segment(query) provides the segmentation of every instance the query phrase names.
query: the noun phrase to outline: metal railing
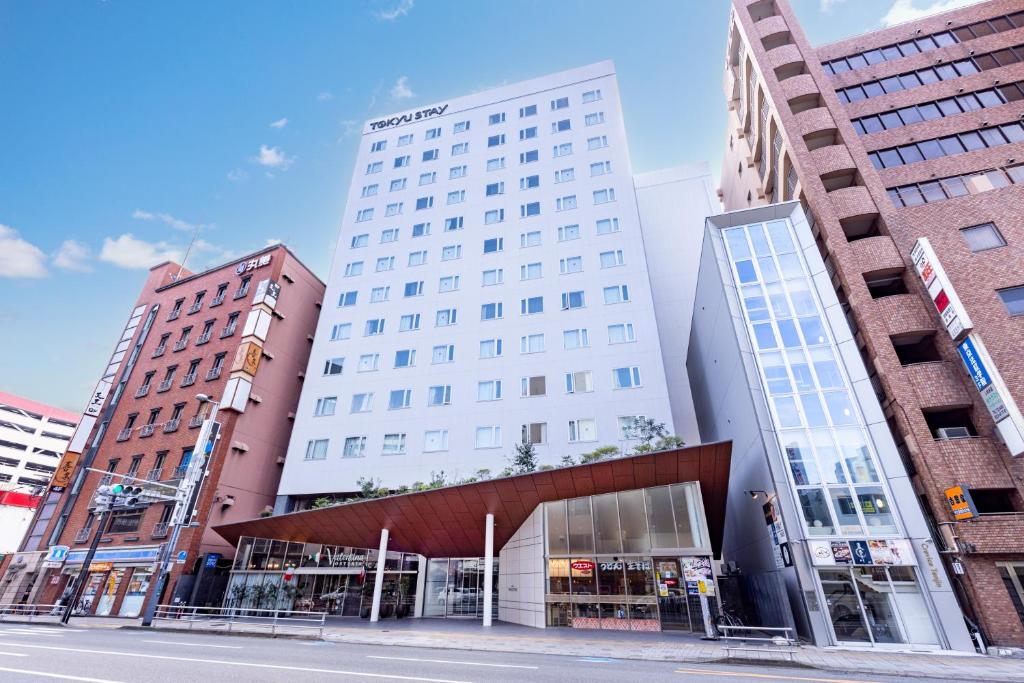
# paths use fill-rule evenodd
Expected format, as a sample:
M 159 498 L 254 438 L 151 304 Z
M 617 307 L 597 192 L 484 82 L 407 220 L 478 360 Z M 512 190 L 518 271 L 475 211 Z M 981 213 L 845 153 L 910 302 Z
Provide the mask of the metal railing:
M 135 398 L 139 398 L 144 396 L 148 394 L 151 386 L 150 384 L 146 384 L 139 387 L 135 393 Z
M 169 478 L 171 480 L 183 478 L 188 468 L 188 464 L 184 465 L 180 465 L 174 468 L 171 472 Z
M 256 630 L 265 629 L 272 634 L 295 629 L 299 632 L 314 632 L 322 638 L 327 613 L 289 610 L 246 608 L 238 607 L 198 607 L 192 606 L 158 605 L 154 615 L 154 620 L 159 620 L 172 625 L 187 625 L 187 629 L 191 630 L 196 627 L 212 629 L 223 628 L 228 631 L 237 630 Z
M 164 344 L 159 346 L 155 349 L 152 357 L 155 358 L 162 356 L 166 350 L 166 345 Z
M 174 418 L 166 422 L 163 429 L 164 433 L 169 433 L 173 432 L 177 430 L 180 424 L 180 418 Z
M 209 370 L 206 376 L 207 381 L 214 380 L 220 377 L 222 371 L 222 367 L 214 367 Z
M 140 429 L 140 438 L 152 436 L 155 430 L 156 424 L 145 424 Z
M 168 522 L 159 522 L 154 525 L 151 535 L 152 539 L 158 539 L 167 537 L 168 533 Z
M 161 381 L 156 392 L 160 393 L 168 391 L 171 387 L 173 383 L 173 378 L 169 378 Z
M 159 481 L 162 475 L 163 469 L 162 467 L 160 468 L 154 468 L 149 471 L 146 476 L 146 480 L 151 481 Z
M 212 336 L 212 329 L 203 333 L 196 339 L 195 345 L 201 345 L 205 344 L 209 342 Z
M 56 604 L 28 604 L 0 603 L 0 622 L 12 616 L 16 620 L 24 620 L 33 621 L 37 619 L 50 618 L 59 620 L 63 606 Z
M 177 319 L 180 315 L 181 309 L 179 307 L 172 310 L 169 315 L 167 319 L 168 322 Z
M 188 338 L 184 338 L 179 340 L 174 343 L 173 347 L 173 351 L 177 352 L 182 350 L 186 348 L 188 342 Z
M 90 533 L 90 529 L 86 528 L 84 529 L 80 529 L 76 534 L 74 538 L 74 543 L 85 543 L 89 538 Z
M 188 314 L 193 314 L 198 312 L 201 310 L 202 302 L 198 301 L 192 304 L 188 310 Z
M 186 387 L 191 385 L 195 383 L 197 376 L 198 372 L 193 372 L 186 375 L 182 380 L 181 387 Z
M 118 442 L 122 442 L 127 440 L 131 437 L 132 428 L 128 427 L 121 430 L 117 433 L 116 440 Z
M 236 329 L 237 325 L 236 324 L 232 324 L 225 327 L 220 336 L 222 338 L 229 337 L 233 335 Z
M 225 298 L 225 294 L 221 294 L 216 296 L 212 299 L 210 303 L 210 307 L 218 306 L 218 305 L 222 304 Z
M 198 414 L 191 417 L 188 423 L 188 428 L 196 428 L 201 426 L 204 420 L 203 415 Z

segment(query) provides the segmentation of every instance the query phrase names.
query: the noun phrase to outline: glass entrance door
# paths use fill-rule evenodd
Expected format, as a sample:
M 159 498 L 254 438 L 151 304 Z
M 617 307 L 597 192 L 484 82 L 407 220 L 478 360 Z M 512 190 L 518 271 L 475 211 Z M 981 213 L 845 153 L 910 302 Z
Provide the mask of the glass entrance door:
M 916 571 L 910 566 L 855 566 L 832 569 L 818 569 L 836 640 L 840 642 L 855 642 L 878 645 L 912 643 L 918 645 L 938 645 L 938 638 L 916 579 Z
M 655 578 L 661 624 L 662 630 L 692 630 L 685 584 L 680 573 L 680 566 L 678 560 L 667 558 L 655 558 Z

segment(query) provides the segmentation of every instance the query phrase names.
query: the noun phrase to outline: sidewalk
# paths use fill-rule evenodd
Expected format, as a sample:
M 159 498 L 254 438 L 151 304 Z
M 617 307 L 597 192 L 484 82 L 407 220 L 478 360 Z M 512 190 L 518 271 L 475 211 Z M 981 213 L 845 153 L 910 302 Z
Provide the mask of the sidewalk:
M 729 660 L 721 641 L 705 641 L 692 634 L 668 632 L 650 633 L 575 630 L 567 628 L 536 629 L 498 622 L 486 630 L 478 621 L 450 619 L 418 619 L 388 620 L 374 624 L 359 619 L 329 619 L 322 640 L 342 643 L 442 649 L 664 661 L 683 663 L 705 663 Z M 843 649 L 803 646 L 796 649 L 793 660 L 795 664 L 836 673 L 939 678 L 958 681 L 990 681 L 1024 683 L 1024 660 L 964 654 L 946 654 Z M 138 628 L 141 620 L 94 617 L 78 617 L 71 620 L 71 626 L 79 628 Z M 766 648 L 766 654 L 744 653 L 730 661 L 768 660 L 784 664 L 788 662 Z M 266 634 L 267 628 L 236 622 L 230 632 L 235 635 Z M 161 621 L 156 626 L 161 630 L 190 630 L 187 625 Z M 223 626 L 206 630 L 199 622 L 192 624 L 194 632 L 228 633 Z

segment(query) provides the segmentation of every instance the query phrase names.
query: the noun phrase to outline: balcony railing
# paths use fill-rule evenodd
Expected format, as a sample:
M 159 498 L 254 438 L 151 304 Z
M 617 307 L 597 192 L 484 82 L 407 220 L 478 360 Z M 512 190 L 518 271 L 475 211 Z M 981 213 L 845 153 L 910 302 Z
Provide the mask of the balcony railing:
M 213 367 L 207 372 L 206 379 L 209 381 L 211 381 L 219 378 L 222 372 L 222 367 Z
M 113 473 L 105 473 L 101 478 L 100 485 L 106 485 L 111 483 L 113 479 Z
M 233 297 L 235 300 L 240 299 L 246 296 L 248 292 L 249 288 L 248 284 L 245 285 L 237 290 Z
M 218 306 L 222 304 L 225 298 L 225 294 L 220 294 L 212 299 L 210 303 L 210 307 Z
M 118 432 L 116 437 L 116 441 L 119 442 L 127 441 L 131 437 L 132 428 L 126 427 Z
M 169 479 L 174 480 L 183 478 L 188 468 L 188 465 L 179 465 L 171 471 Z
M 190 428 L 197 428 L 201 426 L 204 420 L 202 416 L 198 414 L 193 416 L 189 419 L 188 426 Z
M 175 342 L 173 346 L 173 351 L 177 352 L 182 350 L 186 348 L 188 341 L 186 337 Z
M 233 335 L 237 327 L 237 324 L 232 324 L 225 327 L 220 336 L 222 338 L 229 337 Z
M 154 525 L 151 535 L 152 538 L 157 539 L 163 538 L 167 537 L 168 533 L 168 522 L 159 522 Z
M 172 310 L 169 315 L 167 320 L 170 321 L 176 320 L 180 315 L 180 308 L 175 308 L 177 309 Z
M 140 398 L 146 396 L 149 392 L 151 384 L 147 383 L 147 384 L 140 386 L 135 393 L 135 398 Z
M 173 383 L 173 378 L 168 378 L 161 381 L 156 392 L 160 393 L 168 391 L 172 387 Z
M 203 333 L 196 339 L 195 345 L 201 345 L 205 344 L 209 342 L 212 336 L 212 328 L 211 330 Z
M 186 387 L 191 385 L 195 383 L 197 375 L 197 372 L 193 372 L 186 375 L 183 379 L 181 385 L 182 387 Z
M 193 314 L 198 312 L 201 310 L 202 302 L 200 301 L 192 304 L 188 310 L 188 314 Z
M 74 543 L 84 543 L 88 541 L 90 533 L 90 529 L 86 528 L 79 530 L 76 534 L 74 539 Z
M 155 430 L 155 424 L 145 424 L 140 429 L 140 437 L 147 437 L 152 436 Z
M 148 472 L 146 476 L 146 480 L 151 481 L 159 481 L 162 475 L 163 468 L 153 468 Z
M 152 357 L 155 358 L 162 356 L 166 350 L 166 344 L 161 344 L 155 349 Z
M 170 433 L 175 431 L 179 428 L 180 422 L 180 418 L 174 418 L 164 423 L 163 433 Z

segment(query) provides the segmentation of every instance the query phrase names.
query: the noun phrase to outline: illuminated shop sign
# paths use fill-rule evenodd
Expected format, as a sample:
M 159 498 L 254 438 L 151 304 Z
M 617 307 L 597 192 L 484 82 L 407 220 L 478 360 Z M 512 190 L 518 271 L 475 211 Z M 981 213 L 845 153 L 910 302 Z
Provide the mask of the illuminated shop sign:
M 264 254 L 262 256 L 238 263 L 235 268 L 236 274 L 241 275 L 245 273 L 270 264 L 272 259 L 272 254 Z
M 919 238 L 910 255 L 914 266 L 946 328 L 952 339 L 957 340 L 972 329 L 973 324 L 927 238 Z
M 1024 419 L 999 372 L 981 340 L 977 334 L 970 334 L 957 345 L 957 349 L 964 366 L 980 394 L 1004 442 L 1012 455 L 1016 456 L 1024 453 Z

